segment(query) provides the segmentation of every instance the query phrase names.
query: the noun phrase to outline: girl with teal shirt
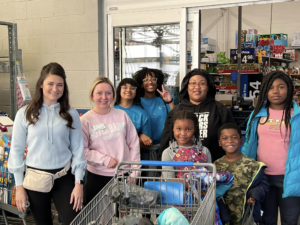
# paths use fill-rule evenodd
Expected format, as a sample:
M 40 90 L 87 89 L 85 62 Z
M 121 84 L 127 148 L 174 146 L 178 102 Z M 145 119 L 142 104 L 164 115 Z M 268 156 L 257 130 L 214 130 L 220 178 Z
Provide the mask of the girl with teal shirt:
M 140 142 L 141 147 L 147 148 L 151 146 L 153 142 L 151 138 L 151 126 L 150 119 L 146 112 L 142 109 L 140 101 L 139 92 L 137 83 L 133 79 L 129 78 L 124 78 L 119 84 L 117 88 L 116 95 L 116 100 L 114 108 L 119 109 L 125 111 L 133 123 L 139 136 Z

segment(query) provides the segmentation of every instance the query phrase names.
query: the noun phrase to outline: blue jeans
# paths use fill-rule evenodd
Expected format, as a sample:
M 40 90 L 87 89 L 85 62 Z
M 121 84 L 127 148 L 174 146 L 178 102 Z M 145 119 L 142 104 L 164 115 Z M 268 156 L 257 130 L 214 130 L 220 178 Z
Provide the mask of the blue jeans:
M 263 215 L 262 224 L 267 225 L 277 225 L 278 215 L 278 206 L 280 210 L 281 225 L 297 225 L 300 213 L 300 197 L 294 197 L 282 198 L 283 190 L 283 185 L 284 175 L 267 175 L 268 180 L 270 187 L 270 189 L 261 205 L 263 211 L 264 211 Z

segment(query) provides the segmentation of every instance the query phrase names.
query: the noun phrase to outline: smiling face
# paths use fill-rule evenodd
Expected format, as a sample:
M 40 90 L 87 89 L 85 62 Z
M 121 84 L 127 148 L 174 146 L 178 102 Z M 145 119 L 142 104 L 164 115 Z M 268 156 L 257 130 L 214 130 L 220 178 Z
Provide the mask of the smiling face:
M 188 88 L 188 92 L 190 100 L 191 103 L 197 105 L 204 101 L 206 99 L 209 88 L 208 87 L 207 81 L 203 76 L 199 75 L 194 75 L 196 76 L 191 77 L 189 81 Z
M 127 83 L 127 84 L 122 85 L 120 91 L 120 95 L 122 99 L 130 100 L 134 100 L 134 99 L 136 95 L 136 87 L 131 85 L 132 84 Z
M 64 92 L 64 79 L 61 77 L 56 75 L 50 74 L 49 73 L 46 78 L 41 86 L 41 87 L 43 91 L 43 102 L 49 106 L 54 104 L 57 103 L 59 98 L 61 98 Z
M 101 110 L 105 109 L 109 109 L 110 106 L 113 101 L 113 90 L 110 84 L 106 83 L 100 83 L 96 85 L 94 89 L 92 99 L 94 102 L 97 108 Z
M 157 87 L 157 81 L 155 81 L 155 77 L 156 78 L 154 74 L 152 73 L 151 75 L 147 74 L 147 75 L 143 80 L 142 88 L 143 87 L 145 91 L 145 92 L 152 93 L 156 91 Z
M 189 119 L 185 119 L 181 120 L 177 119 L 174 124 L 173 129 L 174 136 L 178 144 L 178 145 L 183 146 L 187 146 L 185 147 L 192 146 L 193 144 L 192 139 L 194 135 L 195 131 L 195 126 L 193 121 Z
M 287 97 L 288 89 L 287 85 L 282 79 L 278 78 L 279 79 L 275 79 L 269 91 L 268 92 L 268 97 L 267 95 L 268 100 L 270 103 L 270 108 L 280 110 L 280 109 L 283 110 L 284 108 L 285 102 Z
M 220 134 L 219 145 L 220 146 L 221 146 L 226 153 L 227 154 L 232 154 L 239 153 L 239 148 L 242 143 L 242 139 L 236 129 L 231 128 L 229 129 L 223 129 Z

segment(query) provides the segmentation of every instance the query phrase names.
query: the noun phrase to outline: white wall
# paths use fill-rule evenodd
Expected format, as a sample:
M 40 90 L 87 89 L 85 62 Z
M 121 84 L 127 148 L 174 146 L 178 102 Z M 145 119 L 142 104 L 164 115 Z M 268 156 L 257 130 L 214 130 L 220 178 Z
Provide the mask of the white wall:
M 23 64 L 24 72 L 29 84 L 32 93 L 42 67 L 51 62 L 57 62 L 61 64 L 66 71 L 70 94 L 71 106 L 77 108 L 82 108 L 91 107 L 88 97 L 88 90 L 93 81 L 98 75 L 99 68 L 98 59 L 98 11 L 97 0 L 0 0 L 0 21 L 13 22 L 18 24 L 18 37 L 19 47 L 23 52 Z M 0 89 L 6 89 L 0 93 L 0 109 L 9 112 L 9 92 L 8 94 L 9 81 L 8 74 L 0 74 Z M 0 26 L 0 50 L 4 50 L 8 48 L 7 33 L 7 27 Z

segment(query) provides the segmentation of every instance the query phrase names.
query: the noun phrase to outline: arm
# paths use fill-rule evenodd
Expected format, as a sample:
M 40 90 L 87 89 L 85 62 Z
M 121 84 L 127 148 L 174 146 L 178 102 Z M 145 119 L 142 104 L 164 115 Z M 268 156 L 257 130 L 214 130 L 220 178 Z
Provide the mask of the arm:
M 170 110 L 173 110 L 174 106 L 174 101 L 172 101 L 172 102 L 168 104 L 170 108 Z
M 23 107 L 18 111 L 14 122 L 13 129 L 11 148 L 9 157 L 8 162 L 8 168 L 9 172 L 13 173 L 15 178 L 16 184 L 16 186 L 22 186 L 23 184 L 24 174 L 25 168 L 25 164 L 23 159 L 25 148 L 26 139 L 28 130 L 27 129 L 27 122 L 25 116 L 25 108 Z
M 152 146 L 153 142 L 151 138 L 151 125 L 149 117 L 146 113 L 143 113 L 141 119 L 142 125 L 141 130 L 142 134 L 140 136 L 140 144 L 141 148 L 150 148 L 148 147 Z
M 79 116 L 77 112 L 72 112 L 72 116 L 73 120 L 72 127 L 76 128 L 74 129 L 70 129 L 69 137 L 70 139 L 70 149 L 72 153 L 72 163 L 71 168 L 72 166 L 72 172 L 75 176 L 75 181 L 84 179 L 83 178 L 83 173 L 85 170 L 87 165 L 86 161 L 84 157 L 84 151 L 83 138 L 81 125 Z
M 90 142 L 89 135 L 89 130 L 86 126 L 84 122 L 82 122 L 82 129 L 84 148 L 84 156 L 87 161 L 87 164 L 89 164 L 93 166 L 98 166 L 98 165 L 107 167 L 110 161 L 111 157 L 110 157 L 99 152 L 89 148 L 89 140 Z
M 169 146 L 169 141 L 171 141 L 172 133 L 173 133 L 172 124 L 172 117 L 175 109 L 174 109 L 167 115 L 167 119 L 166 120 L 164 129 L 162 135 L 160 145 L 158 156 L 158 160 L 160 161 L 164 150 L 168 148 Z
M 203 153 L 206 154 L 207 158 L 207 162 L 206 160 L 207 163 L 212 163 L 212 159 L 210 151 L 207 149 L 209 148 L 203 147 Z
M 267 178 L 265 174 L 264 174 L 264 169 L 260 169 L 262 170 L 258 173 L 263 173 L 259 175 L 262 176 L 261 181 L 254 187 L 249 190 L 247 194 L 247 199 L 252 198 L 259 202 L 262 202 L 265 198 L 266 193 L 269 191 L 269 186 Z
M 170 170 L 172 171 L 168 171 L 162 172 L 162 177 L 165 178 L 172 179 L 176 177 L 175 174 L 175 168 L 171 166 L 162 166 L 162 169 L 165 170 Z M 171 151 L 170 148 L 168 148 L 163 152 L 161 161 L 173 161 L 172 157 L 170 155 L 169 151 Z
M 17 207 L 20 212 L 24 212 L 26 208 L 24 203 L 28 200 L 28 196 L 23 186 L 23 184 L 25 165 L 23 158 L 24 155 L 26 138 L 28 130 L 27 126 L 27 122 L 25 116 L 25 106 L 18 111 L 14 122 L 12 139 L 11 146 L 10 155 L 8 161 L 8 168 L 9 172 L 13 173 L 15 178 L 16 186 L 16 203 Z
M 140 154 L 140 150 L 139 139 L 135 128 L 134 125 L 128 116 L 125 113 L 126 127 L 126 142 L 129 149 L 130 159 L 133 161 L 138 161 L 138 163 L 141 159 Z M 129 176 L 133 177 L 140 176 L 140 172 L 136 171 L 135 171 Z M 137 167 L 139 168 L 141 166 L 137 165 L 133 165 L 132 168 Z

